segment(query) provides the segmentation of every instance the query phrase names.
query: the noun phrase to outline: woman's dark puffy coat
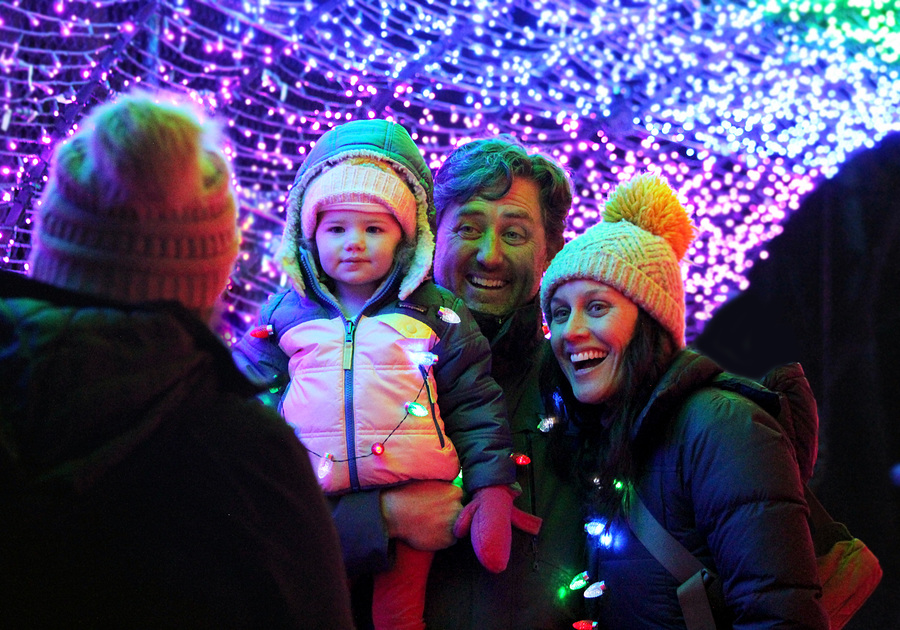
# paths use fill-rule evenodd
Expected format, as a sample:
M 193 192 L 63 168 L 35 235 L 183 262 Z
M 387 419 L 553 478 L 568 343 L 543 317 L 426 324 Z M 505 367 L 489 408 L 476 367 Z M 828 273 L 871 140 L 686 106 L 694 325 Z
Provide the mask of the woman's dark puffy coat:
M 800 475 L 791 442 L 775 418 L 746 396 L 714 386 L 722 371 L 713 361 L 690 351 L 682 352 L 662 379 L 638 419 L 632 438 L 640 470 L 634 487 L 652 514 L 678 541 L 721 577 L 726 605 L 733 618 L 733 628 L 828 628 L 827 618 L 818 601 L 820 590 Z M 685 629 L 676 591 L 677 582 L 619 520 L 612 525 L 611 537 L 590 537 L 591 579 L 605 581 L 607 589 L 594 605 L 594 616 L 605 629 Z

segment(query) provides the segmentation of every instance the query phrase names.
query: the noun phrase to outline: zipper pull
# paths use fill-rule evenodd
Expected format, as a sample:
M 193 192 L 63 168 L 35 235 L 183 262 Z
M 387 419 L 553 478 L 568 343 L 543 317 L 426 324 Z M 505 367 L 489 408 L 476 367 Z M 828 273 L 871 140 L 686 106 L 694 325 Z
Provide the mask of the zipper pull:
M 354 323 L 351 321 L 347 321 L 345 328 L 345 335 L 342 360 L 344 370 L 351 370 L 353 361 L 353 341 Z

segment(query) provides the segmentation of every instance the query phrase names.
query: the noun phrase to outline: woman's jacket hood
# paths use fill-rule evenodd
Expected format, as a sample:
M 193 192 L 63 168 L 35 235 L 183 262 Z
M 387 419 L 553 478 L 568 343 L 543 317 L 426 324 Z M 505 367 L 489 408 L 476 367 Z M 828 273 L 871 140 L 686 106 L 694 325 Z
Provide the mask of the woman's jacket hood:
M 311 182 L 328 168 L 351 158 L 369 158 L 387 163 L 408 183 L 416 199 L 416 236 L 413 255 L 403 276 L 399 290 L 399 299 L 407 298 L 429 275 L 434 252 L 434 236 L 429 225 L 428 216 L 433 210 L 433 184 L 432 175 L 419 150 L 405 129 L 397 123 L 378 119 L 367 119 L 349 122 L 329 130 L 317 142 L 297 172 L 287 202 L 285 227 L 281 243 L 275 256 L 282 269 L 291 279 L 298 292 L 305 296 L 306 288 L 300 259 L 301 251 L 308 252 L 303 244 L 300 213 L 304 196 Z M 313 263 L 317 275 L 321 278 L 321 269 Z

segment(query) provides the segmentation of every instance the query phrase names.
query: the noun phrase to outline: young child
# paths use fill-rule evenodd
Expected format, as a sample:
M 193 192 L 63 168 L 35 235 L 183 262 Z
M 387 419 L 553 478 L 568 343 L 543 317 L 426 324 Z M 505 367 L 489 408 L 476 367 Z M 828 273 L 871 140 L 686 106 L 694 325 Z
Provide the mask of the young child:
M 482 564 L 493 572 L 503 571 L 508 560 L 515 465 L 510 457 L 512 446 L 500 390 L 489 374 L 491 350 L 462 301 L 427 279 L 435 246 L 426 215 L 433 205 L 432 176 L 413 140 L 401 125 L 383 120 L 358 120 L 333 128 L 320 138 L 297 173 L 288 201 L 287 220 L 278 256 L 280 264 L 293 281 L 293 287 L 270 298 L 261 311 L 258 323 L 234 348 L 235 359 L 244 370 L 278 389 L 279 409 L 307 447 L 325 493 L 332 495 L 392 486 L 417 479 L 454 480 L 462 464 L 464 489 L 474 495 L 465 516 L 472 515 L 472 543 Z M 391 571 L 376 575 L 372 615 L 377 629 L 423 628 L 424 590 L 432 555 L 395 541 L 396 557 Z

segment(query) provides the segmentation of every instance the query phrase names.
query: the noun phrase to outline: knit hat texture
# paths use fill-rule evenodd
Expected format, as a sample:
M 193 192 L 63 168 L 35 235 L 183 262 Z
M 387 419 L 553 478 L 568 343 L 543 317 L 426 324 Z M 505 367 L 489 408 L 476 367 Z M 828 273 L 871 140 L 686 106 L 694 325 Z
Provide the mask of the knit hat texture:
M 555 256 L 542 279 L 541 303 L 546 319 L 550 321 L 550 302 L 557 288 L 567 282 L 579 279 L 594 280 L 616 289 L 644 310 L 670 332 L 678 345 L 684 346 L 685 316 L 685 297 L 680 262 L 694 238 L 694 228 L 687 213 L 668 184 L 657 175 L 647 173 L 638 175 L 616 187 L 606 202 L 601 221 L 570 242 Z
M 239 248 L 236 209 L 225 158 L 212 147 L 218 131 L 188 104 L 158 104 L 148 95 L 137 92 L 95 109 L 82 123 L 80 132 L 56 149 L 50 177 L 40 203 L 29 262 L 29 276 L 55 286 L 129 303 L 157 300 L 175 300 L 195 311 L 212 307 L 227 284 Z
M 349 159 L 324 171 L 310 183 L 303 198 L 301 210 L 301 227 L 303 236 L 308 239 L 314 239 L 319 214 L 332 204 L 350 205 L 371 203 L 378 204 L 395 217 L 400 225 L 404 236 L 409 242 L 414 242 L 416 237 L 416 199 L 409 187 L 388 164 L 371 158 L 359 157 Z M 360 205 L 357 209 L 361 210 L 367 206 Z

